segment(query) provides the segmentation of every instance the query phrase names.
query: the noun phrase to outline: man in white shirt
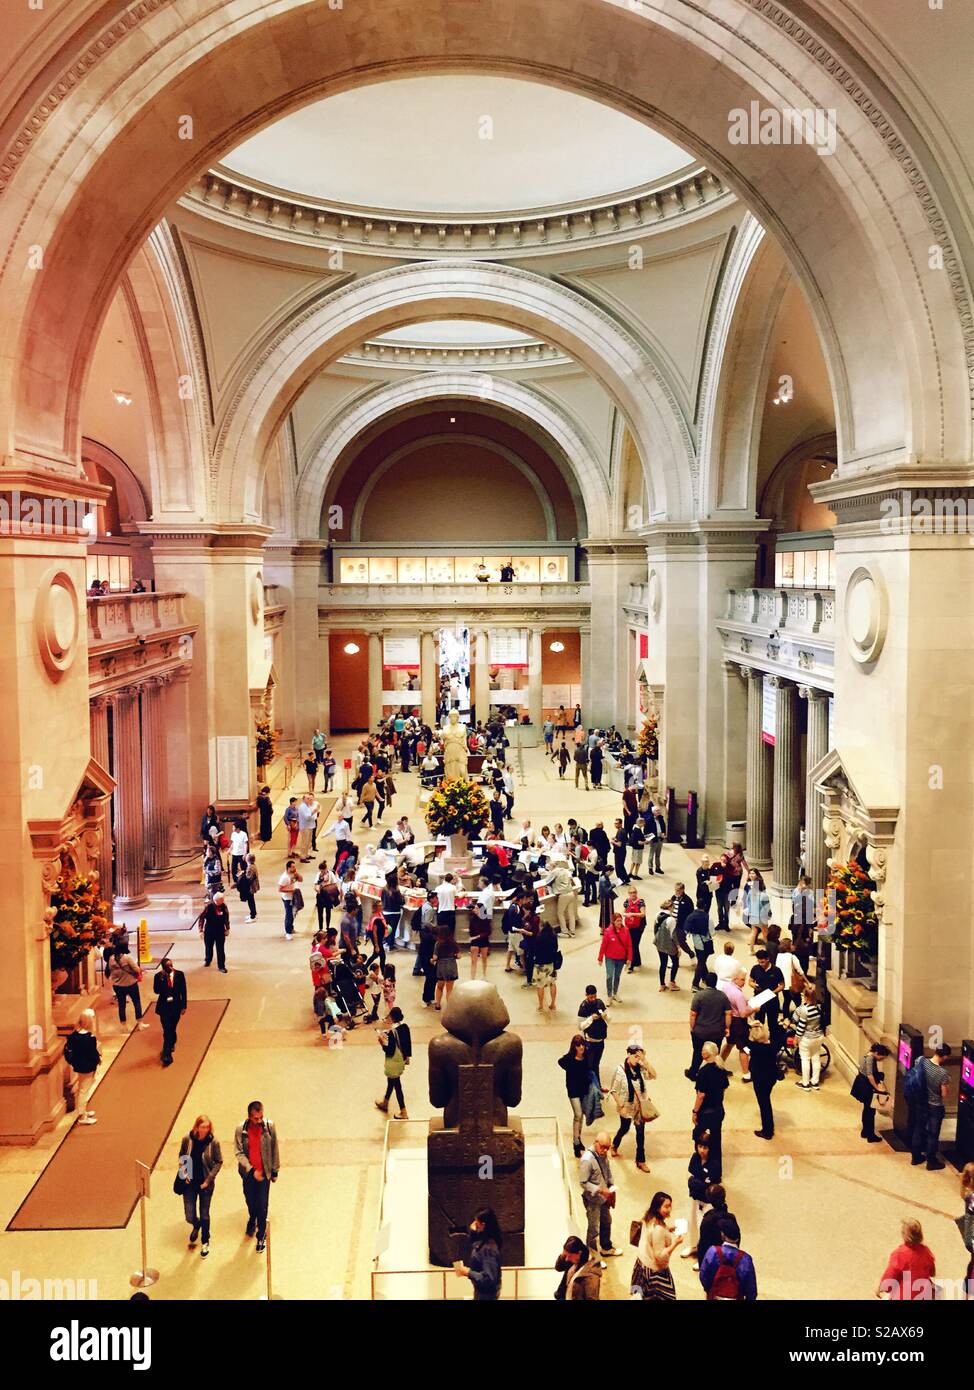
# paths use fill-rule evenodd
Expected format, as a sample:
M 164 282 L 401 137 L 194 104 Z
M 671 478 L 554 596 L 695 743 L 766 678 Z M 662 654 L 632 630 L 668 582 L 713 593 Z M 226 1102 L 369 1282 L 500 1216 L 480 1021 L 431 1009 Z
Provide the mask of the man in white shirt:
M 733 981 L 736 976 L 744 972 L 744 967 L 735 957 L 733 953 L 735 948 L 733 941 L 724 943 L 723 951 L 719 953 L 715 952 L 709 959 L 707 963 L 707 969 L 716 975 L 719 983 L 723 981 Z
M 333 835 L 336 842 L 336 853 L 333 868 L 337 863 L 342 853 L 351 843 L 351 834 L 349 822 L 341 816 L 334 824 L 325 831 L 324 835 Z
M 505 818 L 510 819 L 512 816 L 515 792 L 513 775 L 510 768 L 505 765 L 502 776 L 503 778 L 503 790 L 506 802 L 505 813 Z
M 316 799 L 310 794 L 306 794 L 297 805 L 298 825 L 298 835 L 296 847 L 297 855 L 302 862 L 309 862 L 311 858 L 311 848 L 312 834 L 315 828 L 318 810 Z
M 456 890 L 456 884 L 453 874 L 448 873 L 436 889 L 437 903 L 437 921 L 439 925 L 448 925 L 455 928 L 456 922 L 455 906 Z

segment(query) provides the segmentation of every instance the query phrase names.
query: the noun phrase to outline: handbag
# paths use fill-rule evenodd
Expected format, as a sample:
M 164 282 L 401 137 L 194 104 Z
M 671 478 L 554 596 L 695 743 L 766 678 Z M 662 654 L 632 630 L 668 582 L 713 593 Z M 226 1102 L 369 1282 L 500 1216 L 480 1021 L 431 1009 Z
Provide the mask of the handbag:
M 882 1113 L 888 1113 L 891 1107 L 892 1102 L 889 1093 L 884 1091 L 874 1091 L 872 1099 L 872 1106 L 875 1111 Z
M 638 1247 L 640 1243 L 643 1222 L 637 1218 L 630 1221 L 629 1236 L 629 1244 L 634 1247 Z
M 303 895 L 300 889 L 296 887 L 293 891 L 292 896 L 292 910 L 295 912 L 302 910 L 305 905 Z
M 173 1183 L 173 1193 L 180 1196 L 184 1195 L 188 1189 L 188 1183 L 178 1172 Z
M 659 1112 L 651 1098 L 647 1093 L 641 1093 L 639 1097 L 640 1110 L 643 1124 L 648 1123 L 659 1117 Z
M 856 1076 L 853 1081 L 850 1094 L 860 1103 L 864 1105 L 871 1102 L 875 1092 L 867 1077 L 860 1072 Z

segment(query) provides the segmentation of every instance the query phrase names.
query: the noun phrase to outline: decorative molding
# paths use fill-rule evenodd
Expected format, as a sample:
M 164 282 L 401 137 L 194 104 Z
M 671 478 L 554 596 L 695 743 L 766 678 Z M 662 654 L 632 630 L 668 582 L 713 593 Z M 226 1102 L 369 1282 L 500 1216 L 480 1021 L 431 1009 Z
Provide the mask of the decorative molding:
M 78 652 L 82 631 L 81 602 L 77 588 L 71 576 L 64 570 L 55 567 L 48 571 L 38 586 L 34 612 L 35 635 L 40 656 L 51 680 L 56 683 L 71 667 Z
M 844 605 L 844 629 L 847 646 L 854 660 L 862 666 L 871 666 L 878 660 L 884 645 L 888 629 L 889 605 L 886 587 L 881 573 L 861 564 L 853 570 L 846 587 Z

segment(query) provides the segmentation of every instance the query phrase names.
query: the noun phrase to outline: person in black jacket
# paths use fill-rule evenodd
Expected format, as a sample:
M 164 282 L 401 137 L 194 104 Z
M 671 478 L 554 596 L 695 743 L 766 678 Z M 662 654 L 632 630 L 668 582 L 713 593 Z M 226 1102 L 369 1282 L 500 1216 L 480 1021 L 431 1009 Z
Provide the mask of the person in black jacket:
M 750 1035 L 747 1049 L 750 1059 L 749 1074 L 751 1078 L 754 1095 L 758 1102 L 762 1127 L 754 1132 L 757 1137 L 768 1140 L 774 1137 L 774 1119 L 771 1097 L 772 1090 L 779 1078 L 776 1050 L 771 1043 L 771 1034 L 767 1024 L 755 1017 L 750 1023 Z
M 156 1012 L 161 1022 L 163 1037 L 161 1060 L 163 1066 L 171 1065 L 173 1060 L 172 1053 L 176 1044 L 178 1021 L 187 1006 L 187 994 L 185 976 L 183 972 L 175 969 L 171 960 L 168 956 L 161 961 L 159 970 L 154 977 L 154 990 L 156 997 Z
M 567 1094 L 573 1114 L 573 1145 L 575 1156 L 580 1158 L 584 1150 L 581 1140 L 583 1116 L 582 1101 L 589 1089 L 593 1069 L 585 1036 L 577 1032 L 572 1038 L 568 1052 L 558 1060 L 558 1064 L 565 1072 Z
M 386 1113 L 389 1100 L 394 1092 L 401 1108 L 395 1118 L 403 1120 L 408 1119 L 401 1082 L 401 1077 L 411 1058 L 412 1049 L 410 1028 L 404 1023 L 402 1010 L 395 1005 L 389 1012 L 390 1029 L 378 1033 L 378 1040 L 384 1054 L 384 1072 L 387 1082 L 384 1100 L 375 1102 L 376 1108 Z
M 101 1058 L 95 1034 L 96 1020 L 94 1010 L 86 1009 L 81 1014 L 75 1029 L 66 1040 L 63 1056 L 78 1078 L 78 1124 L 93 1125 L 98 1121 L 95 1113 L 86 1106 L 94 1088 L 96 1075 Z
M 225 941 L 230 931 L 230 917 L 223 893 L 218 892 L 205 907 L 199 918 L 199 930 L 204 942 L 205 952 L 204 965 L 208 968 L 212 963 L 215 948 L 218 968 L 221 973 L 227 973 L 225 962 Z
M 720 1226 L 722 1219 L 729 1216 L 724 1186 L 717 1182 L 711 1184 L 707 1190 L 707 1200 L 710 1204 L 709 1209 L 701 1216 L 695 1263 L 694 1267 L 698 1269 L 710 1249 L 723 1243 L 724 1238 Z
M 478 1211 L 472 1219 L 469 1230 L 471 1240 L 466 1264 L 459 1262 L 455 1267 L 456 1276 L 469 1278 L 474 1288 L 474 1301 L 496 1301 L 499 1297 L 502 1279 L 501 1254 L 502 1236 L 498 1220 L 492 1209 L 488 1207 Z
M 607 862 L 610 856 L 611 845 L 607 834 L 601 821 L 598 821 L 589 834 L 589 844 L 594 849 L 597 859 Z

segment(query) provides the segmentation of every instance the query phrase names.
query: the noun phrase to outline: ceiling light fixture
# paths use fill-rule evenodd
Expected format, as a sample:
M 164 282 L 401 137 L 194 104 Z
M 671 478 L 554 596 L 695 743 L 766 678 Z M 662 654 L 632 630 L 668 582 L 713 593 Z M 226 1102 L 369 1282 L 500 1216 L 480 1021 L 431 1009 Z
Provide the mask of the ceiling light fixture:
M 346 654 L 353 655 L 357 654 L 360 650 L 359 646 L 354 642 L 349 642 L 345 644 L 343 649 Z
M 550 643 L 549 650 L 558 653 L 559 653 L 565 650 L 564 643 L 556 640 Z
M 133 396 L 128 392 L 117 390 L 112 391 L 113 396 L 117 404 L 129 406 L 133 403 Z

